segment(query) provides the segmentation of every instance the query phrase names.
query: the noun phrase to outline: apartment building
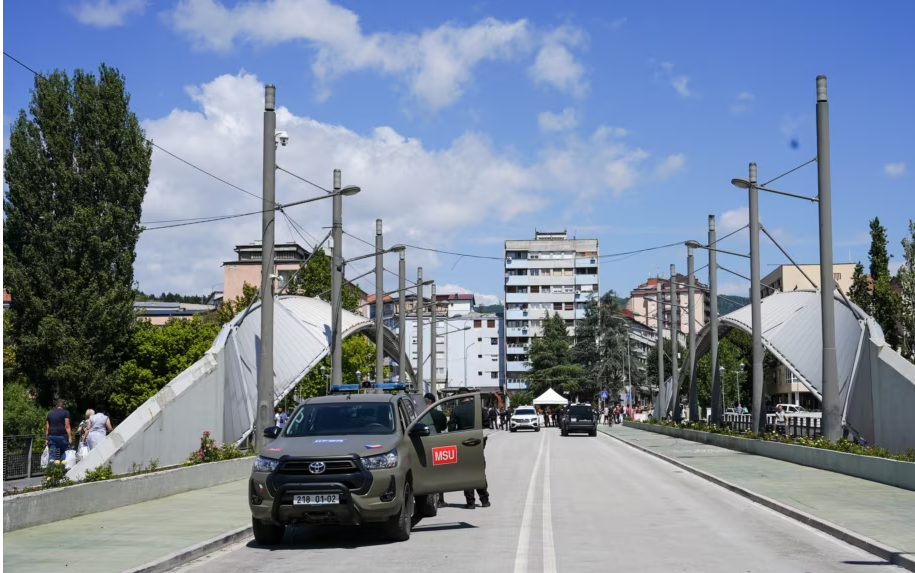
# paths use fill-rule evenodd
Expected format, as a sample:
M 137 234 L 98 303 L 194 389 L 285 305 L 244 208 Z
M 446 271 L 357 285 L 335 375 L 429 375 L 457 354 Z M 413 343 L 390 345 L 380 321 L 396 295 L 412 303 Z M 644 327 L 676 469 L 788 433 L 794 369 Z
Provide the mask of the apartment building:
M 803 264 L 799 266 L 803 273 L 793 265 L 781 265 L 761 279 L 761 296 L 765 297 L 777 291 L 786 292 L 818 288 L 820 280 L 820 264 Z M 853 275 L 856 263 L 833 263 L 833 277 L 843 293 L 847 294 L 851 288 Z M 812 280 L 813 284 L 805 278 L 804 273 Z
M 648 281 L 630 292 L 630 296 L 625 308 L 634 315 L 635 320 L 653 329 L 657 329 L 657 283 L 661 282 L 663 304 L 662 315 L 662 328 L 666 331 L 670 330 L 671 314 L 670 302 L 671 298 L 670 281 L 664 278 L 649 277 Z M 695 328 L 697 332 L 710 320 L 710 292 L 707 286 L 694 277 L 694 293 L 693 298 L 695 314 Z M 678 302 L 678 328 L 681 333 L 687 333 L 689 329 L 688 305 L 689 301 L 688 288 L 688 275 L 676 274 L 674 281 L 677 285 L 676 290 L 676 298 Z
M 493 391 L 500 390 L 504 384 L 504 356 L 501 342 L 503 335 L 503 319 L 493 313 L 485 314 L 471 312 L 458 316 L 438 315 L 436 322 L 436 338 L 433 346 L 431 318 L 427 313 L 423 321 L 423 355 L 420 360 L 417 341 L 418 324 L 415 314 L 405 317 L 408 349 L 414 368 L 421 362 L 425 385 L 424 392 L 434 388 L 440 391 L 446 388 L 473 387 Z M 431 371 L 431 354 L 436 351 L 436 373 Z
M 526 377 L 531 338 L 542 335 L 542 320 L 556 312 L 565 320 L 570 334 L 574 335 L 576 321 L 584 318 L 586 302 L 593 296 L 599 297 L 599 245 L 596 239 L 569 239 L 566 232 L 541 232 L 537 231 L 533 240 L 505 240 L 504 274 L 505 278 L 505 340 L 506 390 L 520 390 L 528 388 Z

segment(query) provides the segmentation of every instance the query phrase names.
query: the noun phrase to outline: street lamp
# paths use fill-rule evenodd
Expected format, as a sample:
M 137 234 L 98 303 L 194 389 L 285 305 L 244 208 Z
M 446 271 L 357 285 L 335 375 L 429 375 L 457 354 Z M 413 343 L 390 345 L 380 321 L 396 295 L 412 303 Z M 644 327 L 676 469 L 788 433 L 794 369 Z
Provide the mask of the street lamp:
M 814 197 L 799 195 L 769 188 L 756 184 L 756 164 L 750 163 L 749 179 L 732 179 L 731 183 L 738 188 L 748 190 L 750 199 L 751 261 L 751 280 L 753 311 L 753 367 L 754 431 L 760 431 L 762 422 L 762 359 L 759 288 L 758 205 L 758 190 L 818 203 L 820 260 L 820 294 L 821 300 L 823 429 L 826 439 L 837 440 L 842 434 L 835 336 L 834 280 L 833 269 L 831 188 L 831 166 L 829 132 L 829 113 L 826 76 L 821 75 L 816 78 L 816 111 L 818 182 L 818 195 Z

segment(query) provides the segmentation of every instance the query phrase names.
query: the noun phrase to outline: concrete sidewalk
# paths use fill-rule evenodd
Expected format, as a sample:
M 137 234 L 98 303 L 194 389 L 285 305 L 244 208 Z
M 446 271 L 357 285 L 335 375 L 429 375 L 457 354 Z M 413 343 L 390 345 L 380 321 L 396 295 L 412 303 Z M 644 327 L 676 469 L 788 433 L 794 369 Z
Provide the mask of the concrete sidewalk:
M 682 464 L 714 476 L 735 485 L 872 539 L 906 554 L 915 554 L 915 492 L 840 474 L 641 430 L 614 425 L 611 429 L 600 425 L 600 431 L 622 440 L 676 460 Z
M 7 533 L 3 535 L 3 566 L 7 571 L 56 572 L 65 570 L 69 572 L 116 573 L 148 563 L 251 523 L 246 498 L 247 479 L 234 482 L 184 493 L 116 509 Z

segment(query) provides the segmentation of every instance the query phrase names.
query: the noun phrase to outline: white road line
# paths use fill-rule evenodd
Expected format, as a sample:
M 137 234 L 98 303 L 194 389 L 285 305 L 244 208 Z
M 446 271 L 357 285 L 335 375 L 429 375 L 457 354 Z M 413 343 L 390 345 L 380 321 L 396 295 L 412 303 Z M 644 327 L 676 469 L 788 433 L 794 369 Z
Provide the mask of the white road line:
M 544 464 L 544 471 L 542 479 L 542 495 L 543 513 L 542 517 L 543 521 L 542 527 L 543 551 L 543 569 L 544 573 L 556 573 L 556 562 L 551 513 L 551 492 L 550 469 L 550 453 L 552 439 L 546 438 L 547 443 Z
M 514 573 L 528 573 L 528 557 L 530 541 L 531 525 L 533 510 L 536 480 L 543 455 L 546 432 L 543 432 L 540 445 L 532 473 L 528 491 L 525 502 L 517 547 L 514 568 Z

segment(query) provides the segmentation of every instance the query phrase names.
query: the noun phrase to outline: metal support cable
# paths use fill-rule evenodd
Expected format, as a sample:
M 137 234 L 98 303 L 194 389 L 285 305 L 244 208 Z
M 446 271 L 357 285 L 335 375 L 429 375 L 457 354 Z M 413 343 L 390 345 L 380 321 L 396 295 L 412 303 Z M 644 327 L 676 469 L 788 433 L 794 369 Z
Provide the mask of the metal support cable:
M 818 288 L 817 286 L 804 271 L 782 247 L 773 237 L 767 230 L 761 222 L 760 224 L 760 228 L 766 235 L 776 246 L 780 250 L 808 281 L 814 289 Z

